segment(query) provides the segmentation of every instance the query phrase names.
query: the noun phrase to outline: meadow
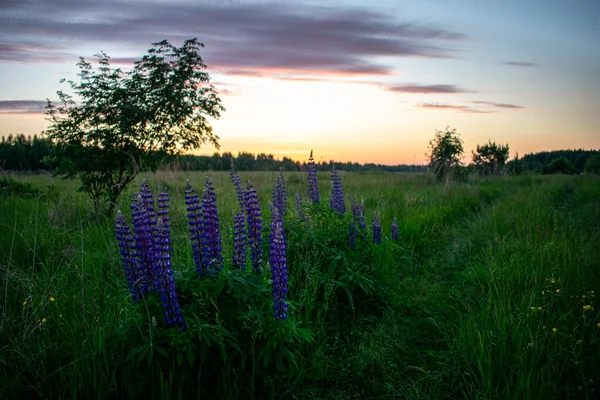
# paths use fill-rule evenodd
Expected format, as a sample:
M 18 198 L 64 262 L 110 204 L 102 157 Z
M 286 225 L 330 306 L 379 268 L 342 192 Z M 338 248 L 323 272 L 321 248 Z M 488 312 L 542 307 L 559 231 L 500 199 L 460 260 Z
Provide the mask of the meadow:
M 169 193 L 173 269 L 187 330 L 168 329 L 155 298 L 133 303 L 123 268 L 113 218 L 98 217 L 76 181 L 61 180 L 47 175 L 12 175 L 0 194 L 0 398 L 209 398 L 377 399 L 390 398 L 433 399 L 591 399 L 600 397 L 600 235 L 600 179 L 596 176 L 511 176 L 492 178 L 475 177 L 441 186 L 431 174 L 416 173 L 340 173 L 348 211 L 342 217 L 329 208 L 330 175 L 319 171 L 320 205 L 311 205 L 305 172 L 284 172 L 288 210 L 284 220 L 289 278 L 288 319 L 280 322 L 272 313 L 269 250 L 272 191 L 278 172 L 240 172 L 242 184 L 251 179 L 258 193 L 263 218 L 264 274 L 232 269 L 234 215 L 240 210 L 229 173 L 165 171 L 141 174 L 119 199 L 118 207 L 130 222 L 131 197 L 145 178 L 156 195 L 164 185 Z M 194 267 L 184 194 L 187 179 L 200 195 L 206 175 L 213 181 L 219 215 L 225 268 L 215 277 L 200 277 Z M 350 197 L 364 203 L 367 230 L 361 231 L 354 249 L 349 245 Z M 373 213 L 381 213 L 382 243 L 372 243 Z M 304 219 L 300 218 L 293 202 L 296 191 L 302 195 Z M 392 219 L 398 220 L 398 242 L 391 238 Z

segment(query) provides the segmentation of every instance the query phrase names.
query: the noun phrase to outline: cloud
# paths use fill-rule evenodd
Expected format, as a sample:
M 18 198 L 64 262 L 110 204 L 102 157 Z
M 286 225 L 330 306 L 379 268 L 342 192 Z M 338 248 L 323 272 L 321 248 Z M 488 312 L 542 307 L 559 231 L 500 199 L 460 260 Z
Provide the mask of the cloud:
M 512 104 L 500 103 L 484 101 L 472 101 L 471 103 L 477 104 L 490 105 L 498 108 L 515 109 L 522 109 L 526 107 Z
M 387 89 L 390 91 L 399 93 L 422 94 L 441 94 L 464 93 L 473 93 L 463 89 L 454 85 L 443 84 L 425 85 L 415 84 L 417 85 L 410 85 L 394 86 Z
M 505 65 L 521 67 L 533 67 L 537 66 L 537 64 L 530 62 L 509 61 L 508 61 L 507 61 L 503 63 Z
M 0 100 L 0 114 L 44 114 L 47 103 L 46 101 L 28 100 Z
M 417 105 L 420 108 L 427 109 L 450 110 L 454 110 L 466 113 L 485 114 L 492 113 L 491 111 L 479 110 L 471 108 L 467 106 L 452 105 L 448 104 L 432 103 L 421 103 Z
M 0 16 L 5 48 L 0 53 L 0 62 L 45 62 L 56 61 L 77 62 L 75 51 L 92 46 L 100 50 L 107 45 L 117 47 L 130 54 L 142 54 L 151 42 L 166 38 L 174 44 L 195 36 L 208 45 L 201 54 L 209 67 L 231 72 L 240 71 L 262 74 L 285 71 L 291 73 L 300 71 L 323 75 L 386 75 L 392 73 L 392 68 L 384 59 L 391 57 L 451 58 L 458 50 L 455 46 L 467 38 L 464 34 L 420 22 L 394 20 L 389 15 L 364 8 L 323 6 L 298 3 L 287 3 L 194 1 L 162 2 L 156 1 L 144 2 L 143 7 L 136 1 L 107 0 L 102 2 L 87 0 L 30 0 L 21 2 L 13 1 L 3 4 L 4 12 Z M 125 55 L 120 55 L 112 61 L 123 63 L 134 60 Z

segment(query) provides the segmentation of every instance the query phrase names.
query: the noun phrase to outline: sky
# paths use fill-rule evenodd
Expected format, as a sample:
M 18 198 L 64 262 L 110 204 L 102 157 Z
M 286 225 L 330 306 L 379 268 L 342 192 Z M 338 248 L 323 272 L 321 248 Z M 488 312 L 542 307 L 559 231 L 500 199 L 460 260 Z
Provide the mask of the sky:
M 469 163 L 471 149 L 490 140 L 510 145 L 511 155 L 566 148 L 600 149 L 600 0 L 509 0 L 497 1 L 465 0 L 278 1 L 108 0 L 0 0 L 0 136 L 12 133 L 38 134 L 49 126 L 43 113 L 46 99 L 57 101 L 56 90 L 70 91 L 61 78 L 76 79 L 79 56 L 89 59 L 102 50 L 112 58 L 114 67 L 123 67 L 144 55 L 152 43 L 165 39 L 177 46 L 194 37 L 206 45 L 201 54 L 226 109 L 220 119 L 212 122 L 215 133 L 220 137 L 221 151 L 264 153 L 306 161 L 312 148 L 316 160 L 425 164 L 428 144 L 436 131 L 451 127 L 461 134 Z M 207 144 L 199 153 L 211 154 L 217 150 Z

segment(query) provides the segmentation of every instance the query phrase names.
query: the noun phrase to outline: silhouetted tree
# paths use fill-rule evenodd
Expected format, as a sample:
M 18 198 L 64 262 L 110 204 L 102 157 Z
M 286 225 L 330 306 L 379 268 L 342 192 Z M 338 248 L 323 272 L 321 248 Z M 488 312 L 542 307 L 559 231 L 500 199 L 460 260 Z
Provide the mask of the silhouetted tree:
M 575 168 L 569 160 L 564 157 L 560 157 L 551 161 L 551 162 L 542 169 L 542 173 L 547 174 L 554 174 L 558 173 L 569 174 L 575 174 L 576 172 Z
M 499 175 L 502 171 L 509 156 L 509 148 L 508 144 L 504 145 L 495 143 L 490 140 L 487 144 L 481 145 L 477 145 L 476 150 L 472 152 L 473 162 L 481 175 Z
M 461 158 L 464 152 L 462 140 L 456 130 L 446 127 L 445 131 L 437 131 L 434 137 L 429 143 L 429 153 L 426 154 L 429 160 L 430 167 L 438 179 L 448 181 L 456 172 L 457 168 L 462 165 Z
M 208 121 L 208 117 L 217 118 L 224 109 L 214 87 L 207 85 L 209 77 L 199 53 L 203 45 L 195 39 L 184 41 L 182 47 L 176 47 L 165 41 L 153 43 L 147 54 L 128 72 L 110 68 L 109 56 L 102 52 L 96 55 L 99 63 L 97 70 L 82 58 L 77 63 L 79 80 L 68 82 L 77 99 L 62 91 L 57 91 L 61 105 L 56 106 L 48 100 L 47 113 L 51 125 L 46 134 L 58 146 L 53 155 L 58 164 L 57 173 L 69 177 L 79 177 L 82 182 L 82 188 L 92 199 L 97 211 L 104 198 L 108 203 L 108 212 L 112 213 L 116 199 L 128 183 L 132 181 L 142 167 L 154 169 L 165 155 L 198 148 L 207 141 L 218 147 L 218 139 Z

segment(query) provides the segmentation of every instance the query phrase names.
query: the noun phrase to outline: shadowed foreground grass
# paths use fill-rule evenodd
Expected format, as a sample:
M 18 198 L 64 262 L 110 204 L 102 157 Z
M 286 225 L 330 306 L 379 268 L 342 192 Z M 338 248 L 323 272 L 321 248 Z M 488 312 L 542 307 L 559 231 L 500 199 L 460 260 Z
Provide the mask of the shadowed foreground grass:
M 380 212 L 385 241 L 379 247 L 367 243 L 355 253 L 345 248 L 345 225 L 324 211 L 314 210 L 312 230 L 296 221 L 293 200 L 297 190 L 308 200 L 305 174 L 285 173 L 290 213 L 288 220 L 291 321 L 280 330 L 302 337 L 292 326 L 308 331 L 307 342 L 289 344 L 294 357 L 280 361 L 263 358 L 242 371 L 243 363 L 217 349 L 233 327 L 210 319 L 210 327 L 230 327 L 208 339 L 207 357 L 231 366 L 200 373 L 202 353 L 198 348 L 181 353 L 189 364 L 167 353 L 187 349 L 189 336 L 176 336 L 130 301 L 111 220 L 93 216 L 91 203 L 77 190 L 77 183 L 44 176 L 15 176 L 16 181 L 32 185 L 0 195 L 0 278 L 2 313 L 0 325 L 0 397 L 76 398 L 149 396 L 156 398 L 220 397 L 355 398 L 545 398 L 597 398 L 600 379 L 600 305 L 596 297 L 600 287 L 600 180 L 590 176 L 513 177 L 458 183 L 443 189 L 426 174 L 342 173 L 345 195 L 364 200 L 368 227 L 376 210 Z M 118 207 L 128 214 L 130 197 L 144 177 L 156 191 L 165 184 L 170 192 L 174 264 L 180 291 L 193 271 L 183 195 L 186 178 L 200 191 L 205 175 L 211 176 L 216 191 L 226 263 L 231 263 L 233 215 L 237 212 L 237 199 L 227 173 L 162 173 L 145 175 L 121 197 Z M 276 173 L 240 173 L 243 183 L 250 178 L 256 186 L 268 229 L 270 196 Z M 201 318 L 226 315 L 225 303 L 206 297 L 196 300 Z M 322 203 L 328 204 L 329 174 L 319 174 Z M 391 221 L 397 217 L 401 236 L 398 245 L 389 241 Z M 214 389 L 201 388 L 202 374 L 213 377 Z M 245 373 L 265 382 L 249 388 Z M 278 371 L 288 368 L 292 371 L 279 381 Z M 253 346 L 262 342 L 251 333 Z M 229 296 L 235 288 L 214 296 Z M 209 294 L 214 287 L 200 286 Z M 218 385 L 232 382 L 229 390 Z

